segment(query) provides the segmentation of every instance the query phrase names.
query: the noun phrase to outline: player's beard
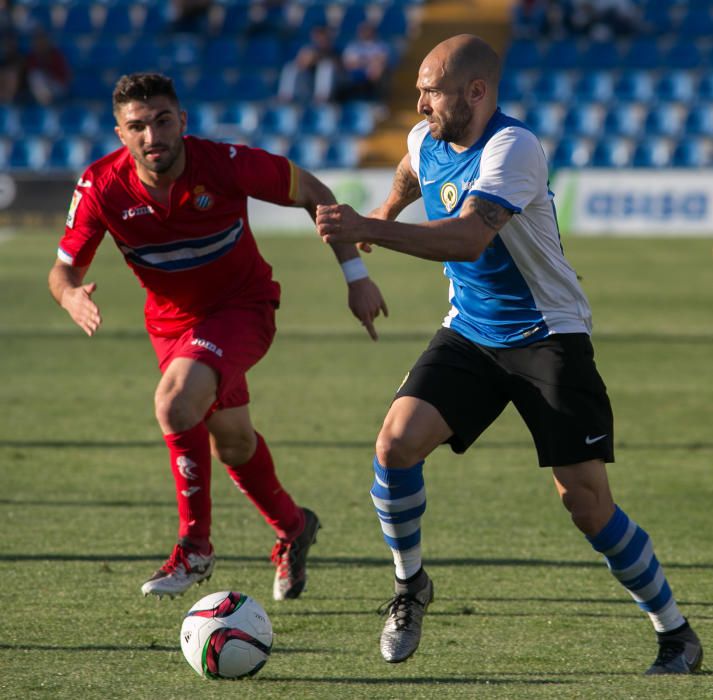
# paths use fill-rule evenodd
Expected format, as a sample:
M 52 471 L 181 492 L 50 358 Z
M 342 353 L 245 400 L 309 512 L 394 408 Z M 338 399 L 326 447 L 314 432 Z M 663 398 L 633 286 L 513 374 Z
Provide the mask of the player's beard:
M 150 160 L 147 155 L 146 151 L 142 151 L 138 154 L 133 154 L 136 160 L 140 162 L 143 167 L 152 172 L 159 174 L 165 173 L 172 168 L 180 154 L 183 146 L 183 142 L 182 138 L 177 138 L 174 143 L 169 146 L 165 144 L 156 144 L 150 149 L 145 149 L 148 151 L 158 147 L 168 149 L 161 153 L 161 160 Z
M 461 92 L 452 110 L 448 113 L 438 122 L 434 122 L 437 127 L 432 133 L 434 138 L 452 143 L 457 143 L 466 134 L 473 117 L 471 109 Z

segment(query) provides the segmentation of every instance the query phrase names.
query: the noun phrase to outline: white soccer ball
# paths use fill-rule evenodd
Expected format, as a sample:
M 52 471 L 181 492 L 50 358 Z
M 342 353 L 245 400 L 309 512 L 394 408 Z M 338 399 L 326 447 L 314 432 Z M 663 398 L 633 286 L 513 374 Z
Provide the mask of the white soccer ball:
M 273 640 L 272 625 L 263 607 L 251 597 L 238 592 L 224 591 L 208 595 L 199 600 L 187 613 L 181 626 L 181 649 L 190 666 L 202 677 L 210 679 L 235 679 L 255 675 L 266 663 L 269 658 Z

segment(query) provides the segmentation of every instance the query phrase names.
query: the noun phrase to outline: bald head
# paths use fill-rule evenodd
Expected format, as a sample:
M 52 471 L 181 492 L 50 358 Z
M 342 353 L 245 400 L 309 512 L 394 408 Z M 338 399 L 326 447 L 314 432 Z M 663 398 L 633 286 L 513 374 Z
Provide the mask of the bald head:
M 500 60 L 493 48 L 478 36 L 467 34 L 460 34 L 445 40 L 432 49 L 424 60 L 422 66 L 430 66 L 432 70 L 441 71 L 443 76 L 460 85 L 464 85 L 473 80 L 478 79 L 484 80 L 492 91 L 497 88 L 500 77 Z

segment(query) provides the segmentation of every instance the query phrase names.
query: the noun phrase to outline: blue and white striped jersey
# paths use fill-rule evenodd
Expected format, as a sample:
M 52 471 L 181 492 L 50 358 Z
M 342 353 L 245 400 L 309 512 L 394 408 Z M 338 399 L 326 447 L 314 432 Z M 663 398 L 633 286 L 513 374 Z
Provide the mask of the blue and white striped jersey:
M 553 195 L 548 186 L 548 168 L 545 155 L 537 138 L 523 123 L 504 114 L 498 109 L 489 122 L 481 138 L 466 151 L 458 153 L 445 141 L 434 139 L 429 133 L 427 120 L 417 124 L 407 137 L 411 166 L 418 176 L 428 220 L 457 217 L 467 197 L 477 196 L 497 203 L 515 213 L 476 262 L 444 262 L 444 273 L 450 280 L 449 298 L 452 307 L 442 323 L 479 344 L 494 347 L 513 347 L 525 345 L 554 333 L 591 333 L 591 309 L 573 270 L 563 254 L 553 203 Z

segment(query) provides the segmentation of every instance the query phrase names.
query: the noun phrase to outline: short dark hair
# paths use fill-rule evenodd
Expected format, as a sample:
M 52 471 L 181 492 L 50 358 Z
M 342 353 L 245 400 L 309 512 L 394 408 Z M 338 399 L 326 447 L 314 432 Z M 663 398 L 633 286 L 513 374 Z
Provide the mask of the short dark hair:
M 156 96 L 164 96 L 170 98 L 178 107 L 179 101 L 171 78 L 158 73 L 133 73 L 128 75 L 123 75 L 117 82 L 113 91 L 112 98 L 113 111 L 116 114 L 121 106 L 133 101 L 145 102 Z

